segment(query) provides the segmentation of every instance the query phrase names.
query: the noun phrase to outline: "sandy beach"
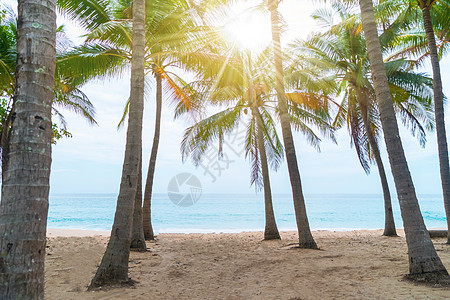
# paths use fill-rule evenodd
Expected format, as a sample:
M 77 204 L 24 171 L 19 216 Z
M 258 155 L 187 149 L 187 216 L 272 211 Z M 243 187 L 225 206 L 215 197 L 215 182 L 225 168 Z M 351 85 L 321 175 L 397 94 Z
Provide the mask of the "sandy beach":
M 45 289 L 46 299 L 253 299 L 284 299 L 289 300 L 312 299 L 450 299 L 450 289 L 413 284 L 403 279 L 408 270 L 407 252 L 403 231 L 398 238 L 383 237 L 381 230 L 367 230 L 336 232 L 316 230 L 313 234 L 321 250 L 309 250 L 293 248 L 297 240 L 295 232 L 281 232 L 282 241 L 262 241 L 263 232 L 251 232 L 227 234 L 159 234 L 155 242 L 147 242 L 149 251 L 144 253 L 132 253 L 130 257 L 130 277 L 137 282 L 134 286 L 112 288 L 87 293 L 86 288 L 93 276 L 107 244 L 109 232 L 49 229 L 48 236 L 45 277 Z M 434 238 L 434 242 L 440 256 L 446 266 L 450 271 L 450 247 L 443 238 Z

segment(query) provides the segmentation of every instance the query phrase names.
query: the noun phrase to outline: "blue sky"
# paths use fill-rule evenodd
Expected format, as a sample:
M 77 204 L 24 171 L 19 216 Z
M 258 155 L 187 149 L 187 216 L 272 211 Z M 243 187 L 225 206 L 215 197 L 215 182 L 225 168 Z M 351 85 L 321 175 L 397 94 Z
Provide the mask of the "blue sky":
M 124 104 L 129 95 L 129 78 L 125 76 L 121 79 L 89 83 L 83 89 L 97 108 L 97 119 L 99 126 L 90 126 L 83 120 L 69 112 L 64 112 L 73 138 L 60 140 L 53 148 L 53 157 L 51 177 L 51 193 L 118 193 L 123 161 L 126 129 L 117 130 L 117 124 L 122 115 Z M 337 132 L 338 146 L 328 141 L 321 143 L 321 154 L 306 143 L 304 137 L 296 132 L 294 136 L 304 193 L 309 194 L 340 193 L 349 194 L 381 194 L 381 189 L 375 165 L 368 177 L 360 166 L 354 149 L 350 147 L 348 131 L 344 129 Z M 249 186 L 250 180 L 249 165 L 243 154 L 239 155 L 234 152 L 239 152 L 238 141 L 232 144 L 232 149 L 225 147 L 225 154 L 231 162 L 227 165 L 225 161 L 219 162 L 222 168 L 221 173 L 211 167 L 210 171 L 215 175 L 215 180 L 200 167 L 196 169 L 190 161 L 182 163 L 179 146 L 184 129 L 190 124 L 184 120 L 173 120 L 173 109 L 168 102 L 164 102 L 162 128 L 154 185 L 154 193 L 166 193 L 168 184 L 171 178 L 181 172 L 191 172 L 201 180 L 204 193 L 254 193 L 255 189 Z M 437 194 L 441 192 L 435 133 L 429 133 L 427 147 L 421 148 L 417 140 L 400 124 L 402 138 L 411 173 L 418 193 Z M 285 2 L 282 12 L 289 26 L 286 36 L 305 36 L 313 27 L 314 21 L 309 17 L 312 7 L 299 6 L 293 0 Z M 147 170 L 154 129 L 154 89 L 152 89 L 145 102 L 143 145 L 143 165 L 144 179 Z M 274 193 L 290 193 L 290 185 L 285 162 L 278 172 L 271 172 L 272 189 Z M 446 58 L 441 62 L 445 92 L 450 95 L 450 59 Z M 391 193 L 395 192 L 384 145 L 382 143 L 381 148 L 390 183 Z M 67 29 L 70 35 L 74 36 L 79 32 L 76 27 L 69 25 Z M 446 124 L 449 133 L 450 118 L 447 113 Z

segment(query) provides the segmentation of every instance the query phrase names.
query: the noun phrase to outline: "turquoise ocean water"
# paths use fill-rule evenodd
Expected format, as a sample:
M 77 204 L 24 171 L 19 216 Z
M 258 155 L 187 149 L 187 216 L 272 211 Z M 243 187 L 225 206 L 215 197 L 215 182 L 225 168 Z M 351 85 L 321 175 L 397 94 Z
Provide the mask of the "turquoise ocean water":
M 242 195 L 218 194 L 203 194 L 194 205 L 187 207 L 177 206 L 170 201 L 167 194 L 154 194 L 152 204 L 152 216 L 153 226 L 156 233 L 177 232 L 190 233 L 260 231 L 264 230 L 264 212 L 263 193 Z M 383 228 L 384 224 L 383 199 L 381 195 L 316 195 L 305 195 L 310 225 L 313 230 L 328 229 L 334 230 L 373 229 Z M 50 198 L 50 206 L 48 220 L 48 228 L 55 228 L 95 230 L 110 230 L 112 226 L 115 210 L 117 195 L 113 194 L 52 194 Z M 419 195 L 419 201 L 426 224 L 429 228 L 446 228 L 446 223 L 442 195 Z M 290 195 L 274 195 L 274 207 L 277 223 L 280 230 L 296 230 L 292 199 Z M 393 196 L 393 206 L 397 228 L 403 228 L 397 199 Z

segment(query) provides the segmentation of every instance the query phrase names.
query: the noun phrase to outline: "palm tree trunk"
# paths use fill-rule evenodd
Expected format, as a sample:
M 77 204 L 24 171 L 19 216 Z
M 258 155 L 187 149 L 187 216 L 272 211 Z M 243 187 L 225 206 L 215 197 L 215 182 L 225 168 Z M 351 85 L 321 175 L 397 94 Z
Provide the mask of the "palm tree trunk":
M 359 102 L 361 110 L 364 125 L 368 138 L 368 140 L 373 152 L 377 166 L 379 174 L 383 192 L 384 201 L 385 219 L 384 236 L 397 236 L 393 213 L 390 193 L 386 175 L 384 167 L 379 150 L 378 145 L 372 132 L 372 129 L 369 121 L 368 114 L 367 104 L 362 102 L 362 98 Z M 360 95 L 364 97 L 362 92 Z
M 139 169 L 138 173 L 138 177 L 137 190 L 135 200 L 133 218 L 133 222 L 132 235 L 130 249 L 131 251 L 144 252 L 147 250 L 144 235 L 143 227 L 142 206 L 142 152 L 141 150 Z
M 257 131 L 257 140 L 258 150 L 260 154 L 261 166 L 263 181 L 264 190 L 265 208 L 265 223 L 264 240 L 268 240 L 281 239 L 277 226 L 276 222 L 273 208 L 271 188 L 270 183 L 269 170 L 268 166 L 263 133 L 263 129 L 262 118 L 257 107 L 252 107 L 252 115 L 256 117 Z
M 152 190 L 158 149 L 160 136 L 161 119 L 162 103 L 162 80 L 161 75 L 156 71 L 155 76 L 157 85 L 156 94 L 156 115 L 154 136 L 149 165 L 147 176 L 146 185 L 144 194 L 143 217 L 143 223 L 145 239 L 148 240 L 154 240 L 154 234 L 151 221 L 151 204 Z
M 366 38 L 366 45 L 368 52 L 376 94 L 377 101 L 379 106 L 384 135 L 392 171 L 397 191 L 404 227 L 408 249 L 409 263 L 409 273 L 412 278 L 425 277 L 431 280 L 448 277 L 448 273 L 437 254 L 424 223 L 420 210 L 414 187 L 405 156 L 400 138 L 387 78 L 382 56 L 380 43 L 378 38 L 377 25 L 375 19 L 371 0 L 359 0 L 361 11 L 363 28 Z
M 89 287 L 90 289 L 107 284 L 121 283 L 128 281 L 128 263 L 130 251 L 133 215 L 138 182 L 138 178 L 140 159 L 142 148 L 142 130 L 143 108 L 144 84 L 145 22 L 145 0 L 134 0 L 133 5 L 133 51 L 132 60 L 130 102 L 126 146 L 122 175 L 114 222 L 109 242 L 99 267 Z
M 430 49 L 430 53 L 433 76 L 434 103 L 437 139 L 438 147 L 440 170 L 443 193 L 444 204 L 446 213 L 448 233 L 447 239 L 447 243 L 450 244 L 450 174 L 448 149 L 445 126 L 443 92 L 440 68 L 434 32 L 432 25 L 429 7 L 426 5 L 422 5 L 421 9 L 423 14 L 424 25 L 427 37 L 428 45 Z
M 276 77 L 276 88 L 282 131 L 284 145 L 291 184 L 297 225 L 299 237 L 299 247 L 306 248 L 316 249 L 318 248 L 314 240 L 309 226 L 301 183 L 300 175 L 298 167 L 294 144 L 288 112 L 283 79 L 283 74 L 282 55 L 280 39 L 280 32 L 277 7 L 277 0 L 269 0 L 268 6 L 271 16 L 272 38 L 272 45 L 274 54 L 274 58 Z
M 0 293 L 0 299 L 44 299 L 44 266 L 50 171 L 51 163 L 51 142 L 52 136 L 51 107 L 53 96 L 56 54 L 55 48 L 56 26 L 55 1 L 20 0 L 18 5 L 17 56 L 15 100 L 15 113 L 12 120 L 9 148 L 7 154 L 7 163 L 3 179 L 0 212 Z

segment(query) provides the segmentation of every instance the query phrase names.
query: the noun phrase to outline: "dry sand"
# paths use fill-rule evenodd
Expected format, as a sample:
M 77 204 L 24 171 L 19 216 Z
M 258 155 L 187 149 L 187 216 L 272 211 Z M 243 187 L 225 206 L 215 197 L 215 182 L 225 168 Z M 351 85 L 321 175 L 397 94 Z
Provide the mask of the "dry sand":
M 282 241 L 262 241 L 263 234 L 259 232 L 232 234 L 160 234 L 155 242 L 147 242 L 149 251 L 144 253 L 132 253 L 130 257 L 130 277 L 139 283 L 131 287 L 119 287 L 87 293 L 86 288 L 94 274 L 104 252 L 108 237 L 108 232 L 94 232 L 49 230 L 46 261 L 45 280 L 46 299 L 244 299 L 284 299 L 289 300 L 312 299 L 450 299 L 450 289 L 413 284 L 402 279 L 408 270 L 407 251 L 404 237 L 390 238 L 381 236 L 382 231 L 354 231 L 342 232 L 318 231 L 312 232 L 321 250 L 292 249 L 296 241 L 296 232 L 281 232 Z M 442 239 L 434 239 L 436 248 L 446 267 L 450 270 L 450 246 Z

